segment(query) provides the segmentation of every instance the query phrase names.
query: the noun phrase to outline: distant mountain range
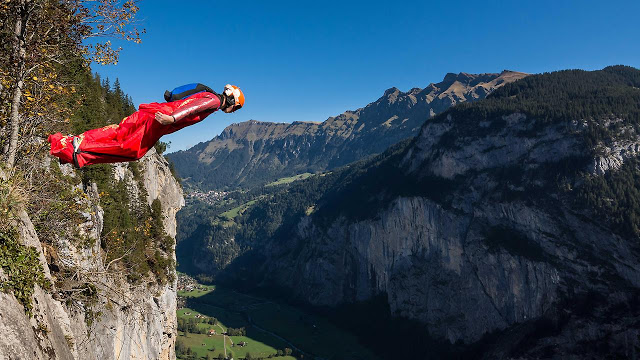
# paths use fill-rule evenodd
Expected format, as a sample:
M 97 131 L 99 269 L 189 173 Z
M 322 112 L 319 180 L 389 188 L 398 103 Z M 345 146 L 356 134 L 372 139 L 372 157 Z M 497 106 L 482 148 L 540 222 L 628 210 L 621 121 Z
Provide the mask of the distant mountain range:
M 528 75 L 523 73 L 505 70 L 501 73 L 473 74 L 461 73 L 457 74 L 449 73 L 440 83 L 432 83 L 423 89 L 415 88 L 405 93 L 396 88 L 390 88 L 376 101 L 356 111 L 349 111 L 320 123 L 308 122 L 278 123 L 262 122 L 253 120 L 229 126 L 221 134 L 210 141 L 201 143 L 185 151 L 179 151 L 168 155 L 175 165 L 176 170 L 188 186 L 204 190 L 242 187 L 246 188 L 267 183 L 279 178 L 307 172 L 313 173 L 333 169 L 374 154 L 380 153 L 393 144 L 415 135 L 426 120 L 456 104 L 482 99 L 498 88 Z

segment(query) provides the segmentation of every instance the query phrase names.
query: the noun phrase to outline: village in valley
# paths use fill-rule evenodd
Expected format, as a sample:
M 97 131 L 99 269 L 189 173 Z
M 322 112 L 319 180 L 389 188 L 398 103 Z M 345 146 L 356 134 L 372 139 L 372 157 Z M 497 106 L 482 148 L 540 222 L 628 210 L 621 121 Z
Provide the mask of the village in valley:
M 207 191 L 203 191 L 193 190 L 185 194 L 185 200 L 188 201 L 195 201 L 195 200 L 211 205 L 219 201 L 224 199 L 229 193 L 224 191 L 213 190 Z

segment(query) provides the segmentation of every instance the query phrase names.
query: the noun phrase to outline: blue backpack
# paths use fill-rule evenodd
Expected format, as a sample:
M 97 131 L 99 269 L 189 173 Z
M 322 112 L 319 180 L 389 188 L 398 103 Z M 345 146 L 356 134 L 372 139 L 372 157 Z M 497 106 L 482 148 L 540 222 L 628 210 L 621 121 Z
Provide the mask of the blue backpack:
M 210 92 L 216 94 L 211 88 L 205 85 L 198 83 L 192 83 L 190 84 L 183 85 L 174 89 L 170 93 L 167 89 L 164 94 L 164 99 L 168 102 L 180 100 L 184 99 L 192 95 L 202 92 Z

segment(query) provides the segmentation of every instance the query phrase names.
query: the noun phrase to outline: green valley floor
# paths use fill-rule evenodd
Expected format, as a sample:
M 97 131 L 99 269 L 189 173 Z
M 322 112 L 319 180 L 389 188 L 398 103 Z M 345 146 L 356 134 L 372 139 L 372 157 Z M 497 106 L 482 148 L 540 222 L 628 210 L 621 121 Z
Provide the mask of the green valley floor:
M 192 284 L 189 288 L 178 291 L 181 306 L 177 313 L 179 324 L 177 351 L 179 359 L 217 359 L 221 358 L 248 359 L 266 358 L 287 360 L 300 359 L 377 359 L 373 353 L 359 344 L 355 336 L 339 328 L 322 318 L 285 304 L 258 297 L 242 294 L 232 290 L 212 285 Z

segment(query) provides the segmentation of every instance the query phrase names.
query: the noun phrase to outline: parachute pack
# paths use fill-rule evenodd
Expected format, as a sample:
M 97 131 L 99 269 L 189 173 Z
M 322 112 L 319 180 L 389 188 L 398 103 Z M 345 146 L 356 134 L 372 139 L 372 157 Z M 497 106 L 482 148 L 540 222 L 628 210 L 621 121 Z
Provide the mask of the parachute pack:
M 172 90 L 171 92 L 167 90 L 164 94 L 164 99 L 168 102 L 170 102 L 184 99 L 192 95 L 202 92 L 210 92 L 216 94 L 211 88 L 205 85 L 198 83 L 192 83 L 190 84 L 183 85 Z

